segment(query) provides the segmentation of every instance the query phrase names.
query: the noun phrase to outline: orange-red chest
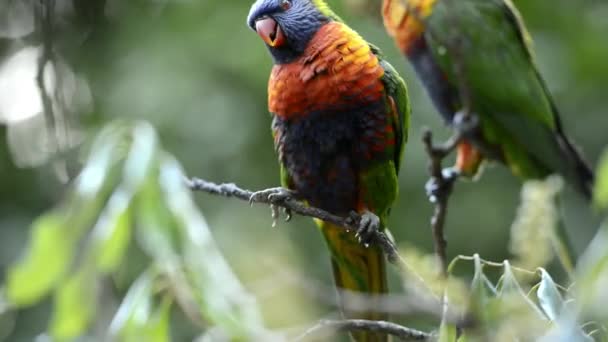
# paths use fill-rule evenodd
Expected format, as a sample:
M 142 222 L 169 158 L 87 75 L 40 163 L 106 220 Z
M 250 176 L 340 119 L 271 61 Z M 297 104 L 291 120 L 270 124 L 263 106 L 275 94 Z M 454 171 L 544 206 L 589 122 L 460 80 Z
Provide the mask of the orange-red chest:
M 369 46 L 359 35 L 343 24 L 334 21 L 325 25 L 317 32 L 300 58 L 288 64 L 275 65 L 271 74 L 268 91 L 270 112 L 280 117 L 287 119 L 305 116 L 311 113 L 329 111 L 343 111 L 380 100 L 384 94 L 384 89 L 381 79 L 384 73 L 378 59 L 372 52 Z

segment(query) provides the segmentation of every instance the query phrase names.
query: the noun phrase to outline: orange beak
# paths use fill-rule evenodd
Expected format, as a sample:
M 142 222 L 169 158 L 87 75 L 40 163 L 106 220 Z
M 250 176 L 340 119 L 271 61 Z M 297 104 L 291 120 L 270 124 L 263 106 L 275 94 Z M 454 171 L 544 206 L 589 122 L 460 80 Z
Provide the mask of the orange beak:
M 274 19 L 268 17 L 256 21 L 256 31 L 261 38 L 271 47 L 278 47 L 282 46 L 285 42 L 285 37 L 280 27 Z

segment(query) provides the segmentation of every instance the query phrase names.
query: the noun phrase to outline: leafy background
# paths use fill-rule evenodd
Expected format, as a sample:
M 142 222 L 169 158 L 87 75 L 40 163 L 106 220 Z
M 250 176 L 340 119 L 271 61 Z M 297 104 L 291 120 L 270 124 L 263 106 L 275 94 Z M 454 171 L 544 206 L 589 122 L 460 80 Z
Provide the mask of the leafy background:
M 79 123 L 79 135 L 87 142 L 109 121 L 147 119 L 155 128 L 161 145 L 181 162 L 186 173 L 219 182 L 229 181 L 254 190 L 278 185 L 278 169 L 269 130 L 270 120 L 266 110 L 266 84 L 272 62 L 258 37 L 244 25 L 250 2 L 209 0 L 199 1 L 57 1 L 55 46 L 63 64 L 64 81 L 72 79 L 75 85 L 65 91 L 68 104 L 62 109 Z M 194 197 L 213 233 L 217 245 L 244 287 L 257 298 L 265 324 L 270 328 L 301 327 L 336 311 L 315 293 L 331 287 L 328 257 L 322 241 L 309 219 L 297 218 L 272 229 L 268 208 L 199 194 Z M 606 90 L 608 85 L 608 44 L 603 44 L 608 27 L 608 3 L 601 1 L 521 1 L 516 1 L 535 40 L 539 64 L 560 109 L 567 130 L 594 166 L 607 142 Z M 0 283 L 7 281 L 6 269 L 23 255 L 33 221 L 61 201 L 74 201 L 57 178 L 61 164 L 53 161 L 34 168 L 18 168 L 47 154 L 45 128 L 34 119 L 22 120 L 10 119 L 8 105 L 17 101 L 11 88 L 2 88 L 2 78 L 8 78 L 6 64 L 25 47 L 37 45 L 41 38 L 29 31 L 31 16 L 26 7 L 34 2 L 3 0 L 0 7 L 0 119 L 6 124 L 0 127 L 0 155 Z M 428 221 L 433 209 L 424 196 L 423 185 L 426 180 L 426 160 L 420 140 L 420 128 L 427 125 L 444 137 L 448 135 L 414 74 L 385 33 L 378 15 L 378 1 L 347 0 L 329 2 L 344 19 L 368 40 L 380 46 L 408 83 L 413 104 L 412 130 L 400 179 L 400 197 L 392 212 L 390 227 L 401 247 L 413 247 L 422 254 L 433 250 Z M 520 201 L 520 182 L 499 166 L 488 169 L 480 181 L 459 183 L 451 201 L 447 227 L 450 256 L 479 254 L 489 261 L 509 258 L 510 229 Z M 138 237 L 141 247 L 129 246 L 126 257 L 111 268 L 112 278 L 102 277 L 103 302 L 72 306 L 74 316 L 98 312 L 97 330 L 110 321 L 132 283 L 155 257 Z M 26 341 L 46 331 L 54 300 L 45 295 L 40 304 L 0 315 L 0 340 Z M 561 208 L 574 241 L 580 250 L 590 241 L 600 223 L 597 211 L 588 210 L 578 196 L 567 189 L 562 196 Z M 175 340 L 190 339 L 202 329 L 188 322 L 183 313 L 173 306 L 172 329 Z M 68 172 L 86 161 L 86 152 L 69 152 Z M 424 317 L 407 317 L 410 325 L 427 328 L 436 323 Z M 472 263 L 460 263 L 455 272 L 472 279 Z M 159 297 L 150 316 L 167 314 Z M 549 268 L 558 281 L 565 281 L 558 267 Z M 393 288 L 400 288 L 399 277 L 393 274 Z M 130 155 L 118 149 L 116 159 Z M 128 133 L 117 141 L 136 139 Z M 175 234 L 186 234 L 186 224 Z M 49 261 L 59 249 L 49 251 Z M 489 277 L 496 280 L 497 272 L 489 272 Z M 188 246 L 179 244 L 179 254 Z

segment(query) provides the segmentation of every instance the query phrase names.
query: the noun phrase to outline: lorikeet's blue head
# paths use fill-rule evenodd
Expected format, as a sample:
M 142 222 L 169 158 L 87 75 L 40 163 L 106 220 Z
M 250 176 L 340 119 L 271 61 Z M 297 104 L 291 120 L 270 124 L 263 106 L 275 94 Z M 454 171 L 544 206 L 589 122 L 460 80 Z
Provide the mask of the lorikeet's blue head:
M 252 6 L 247 21 L 249 27 L 258 33 L 267 45 L 276 63 L 287 63 L 299 57 L 304 51 L 308 44 L 320 27 L 332 20 L 337 19 L 323 0 L 257 0 Z

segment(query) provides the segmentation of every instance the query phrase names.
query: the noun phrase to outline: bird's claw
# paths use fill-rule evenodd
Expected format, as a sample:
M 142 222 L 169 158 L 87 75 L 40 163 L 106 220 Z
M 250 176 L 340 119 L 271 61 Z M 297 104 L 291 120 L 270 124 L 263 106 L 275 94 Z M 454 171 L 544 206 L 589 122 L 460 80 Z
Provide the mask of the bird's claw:
M 432 203 L 436 203 L 439 198 L 444 197 L 450 193 L 456 180 L 457 180 L 460 174 L 455 168 L 451 167 L 449 168 L 444 168 L 442 171 L 442 175 L 441 179 L 436 178 L 438 177 L 433 177 L 426 182 L 425 188 L 427 195 L 429 199 Z
M 271 188 L 255 192 L 250 196 L 249 200 L 250 204 L 258 202 L 278 205 L 283 204 L 289 200 L 295 198 L 295 192 L 281 187 L 277 187 L 275 188 Z
M 452 124 L 457 130 L 461 132 L 465 135 L 469 135 L 476 131 L 479 125 L 479 121 L 478 116 L 470 113 L 465 113 L 464 111 L 460 111 L 455 114 L 453 119 Z
M 295 192 L 281 187 L 276 187 L 255 192 L 250 196 L 249 201 L 252 206 L 255 202 L 267 203 L 270 205 L 273 222 L 272 226 L 275 227 L 280 215 L 281 207 L 285 217 L 285 222 L 291 221 L 292 215 L 291 209 L 283 207 L 283 205 L 290 200 L 294 199 L 296 197 Z
M 366 211 L 360 215 L 360 218 L 355 236 L 361 244 L 362 244 L 367 248 L 373 240 L 380 229 L 380 220 L 378 216 L 371 212 Z M 350 215 L 357 215 L 355 213 Z
M 283 212 L 285 216 L 285 222 L 290 222 L 292 218 L 292 213 L 291 209 L 287 208 L 283 208 Z

